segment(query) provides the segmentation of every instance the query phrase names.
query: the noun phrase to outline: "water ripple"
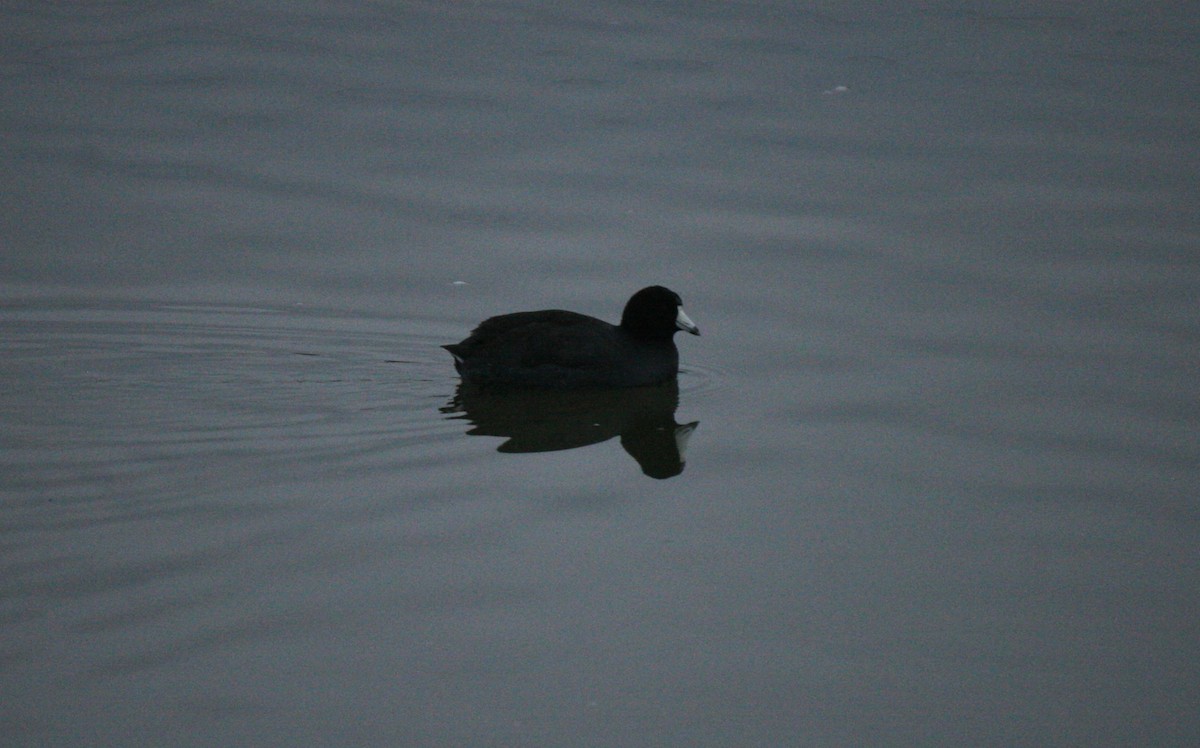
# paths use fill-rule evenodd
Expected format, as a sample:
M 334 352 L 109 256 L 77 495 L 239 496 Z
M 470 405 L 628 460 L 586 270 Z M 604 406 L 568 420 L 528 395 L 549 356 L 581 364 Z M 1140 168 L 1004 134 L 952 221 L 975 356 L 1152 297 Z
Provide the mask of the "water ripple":
M 245 481 L 267 484 L 370 460 L 370 455 L 420 441 L 444 428 L 427 405 L 452 385 L 432 340 L 395 334 L 394 322 L 285 310 L 164 305 L 153 307 L 8 308 L 0 311 L 0 324 L 5 330 L 6 359 L 3 365 L 8 390 L 0 402 L 11 423 L 5 449 L 6 487 L 23 496 L 67 505 L 105 496 L 195 495 L 198 489 Z M 232 472 L 212 468 L 216 461 L 239 468 Z

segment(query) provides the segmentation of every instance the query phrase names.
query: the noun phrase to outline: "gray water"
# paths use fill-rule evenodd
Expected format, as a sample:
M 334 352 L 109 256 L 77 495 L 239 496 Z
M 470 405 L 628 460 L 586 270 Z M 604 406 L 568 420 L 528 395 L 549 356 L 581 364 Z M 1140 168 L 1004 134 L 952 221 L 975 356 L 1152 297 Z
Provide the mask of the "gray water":
M 0 12 L 0 377 L 0 740 L 5 746 L 254 745 L 539 746 L 1194 745 L 1200 742 L 1200 383 L 1200 199 L 1200 22 L 1186 4 L 1116 2 L 1099 4 L 717 3 L 7 3 Z M 679 386 L 654 392 L 482 402 L 463 397 L 444 350 L 486 315 L 562 307 L 614 320 L 632 291 L 657 282 L 679 291 L 704 337 L 682 336 Z

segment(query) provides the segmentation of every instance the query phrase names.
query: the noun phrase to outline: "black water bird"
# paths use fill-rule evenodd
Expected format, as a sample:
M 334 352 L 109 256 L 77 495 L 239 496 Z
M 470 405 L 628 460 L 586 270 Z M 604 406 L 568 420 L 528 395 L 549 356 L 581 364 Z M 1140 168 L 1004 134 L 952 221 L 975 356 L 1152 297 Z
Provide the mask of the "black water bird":
M 462 342 L 444 346 L 454 357 L 455 366 L 465 385 L 561 389 L 595 387 L 634 387 L 661 383 L 675 378 L 678 372 L 678 351 L 672 338 L 679 329 L 699 336 L 700 330 L 684 313 L 679 295 L 663 286 L 650 286 L 635 293 L 625 306 L 619 326 L 593 317 L 560 309 L 512 313 L 486 319 Z

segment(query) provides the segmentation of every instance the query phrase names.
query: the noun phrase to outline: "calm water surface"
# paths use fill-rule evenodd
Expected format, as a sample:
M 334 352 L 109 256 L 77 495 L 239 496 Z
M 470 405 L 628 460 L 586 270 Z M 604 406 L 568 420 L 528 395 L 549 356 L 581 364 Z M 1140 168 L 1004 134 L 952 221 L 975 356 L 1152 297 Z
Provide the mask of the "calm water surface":
M 0 737 L 5 745 L 1193 745 L 1200 741 L 1200 447 L 1200 298 L 1197 14 L 1178 5 L 999 3 L 977 10 L 903 4 L 485 3 L 8 5 L 0 13 L 0 171 L 0 649 Z M 570 397 L 482 398 L 461 392 L 442 344 L 461 339 L 480 318 L 516 309 L 571 308 L 615 321 L 629 293 L 654 282 L 677 289 L 705 336 L 678 340 L 683 368 L 676 387 Z

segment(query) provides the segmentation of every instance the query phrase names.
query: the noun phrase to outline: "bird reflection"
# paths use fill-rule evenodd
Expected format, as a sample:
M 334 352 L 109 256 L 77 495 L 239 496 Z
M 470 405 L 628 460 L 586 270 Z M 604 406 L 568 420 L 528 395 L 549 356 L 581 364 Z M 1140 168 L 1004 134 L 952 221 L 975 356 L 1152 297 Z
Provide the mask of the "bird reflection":
M 683 472 L 687 440 L 699 423 L 678 424 L 674 419 L 678 401 L 678 383 L 672 381 L 661 385 L 607 390 L 550 391 L 544 390 L 487 391 L 460 384 L 455 396 L 441 410 L 452 418 L 467 420 L 472 426 L 468 435 L 507 437 L 497 451 L 508 453 L 544 452 L 571 449 L 599 443 L 618 435 L 622 446 L 639 464 L 644 474 L 657 480 L 673 477 Z

